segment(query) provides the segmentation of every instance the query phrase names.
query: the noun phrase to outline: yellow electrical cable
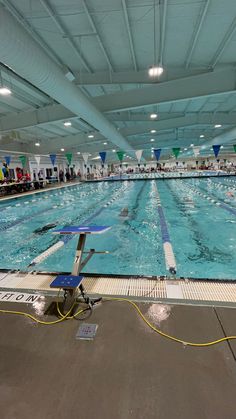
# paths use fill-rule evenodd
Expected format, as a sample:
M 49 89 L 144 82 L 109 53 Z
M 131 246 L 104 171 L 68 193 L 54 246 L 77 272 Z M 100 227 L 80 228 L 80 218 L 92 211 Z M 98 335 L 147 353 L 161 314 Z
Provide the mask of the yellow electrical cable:
M 106 300 L 116 301 L 127 302 L 133 306 L 146 324 L 155 332 L 164 337 L 187 346 L 200 347 L 205 347 L 214 345 L 225 341 L 232 340 L 236 339 L 236 336 L 228 336 L 214 341 L 203 343 L 197 343 L 185 341 L 183 340 L 167 334 L 158 329 L 147 320 L 139 308 L 136 303 L 135 303 L 131 300 L 124 298 L 114 298 L 116 297 L 108 298 L 104 298 L 106 297 L 102 298 Z
M 131 300 L 125 298 L 107 297 L 102 298 L 108 301 L 115 301 L 126 302 L 132 305 L 136 310 L 145 323 L 155 332 L 164 337 L 168 339 L 187 346 L 200 347 L 205 347 L 212 346 L 219 343 L 226 341 L 232 340 L 236 340 L 236 336 L 229 336 L 212 341 L 203 343 L 197 343 L 185 341 L 183 340 L 167 334 L 158 329 L 148 321 L 139 308 L 136 303 Z M 0 313 L 12 314 L 21 315 L 27 317 L 40 324 L 47 325 L 51 325 L 59 323 L 65 320 L 74 318 L 85 310 L 80 310 L 72 316 L 68 316 L 76 304 L 74 303 L 68 312 L 64 316 L 60 311 L 59 306 L 57 301 L 57 306 L 58 312 L 61 316 L 61 318 L 57 320 L 49 322 L 46 322 L 38 319 L 28 313 L 8 310 L 4 310 L 0 309 Z

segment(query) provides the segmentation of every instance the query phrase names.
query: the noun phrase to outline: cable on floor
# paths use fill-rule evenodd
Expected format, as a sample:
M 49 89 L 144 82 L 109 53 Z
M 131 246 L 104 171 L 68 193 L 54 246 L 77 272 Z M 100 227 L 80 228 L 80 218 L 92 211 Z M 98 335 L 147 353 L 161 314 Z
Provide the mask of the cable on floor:
M 183 346 L 202 347 L 207 347 L 211 346 L 227 341 L 232 340 L 236 340 L 236 335 L 228 336 L 224 337 L 216 340 L 203 343 L 196 343 L 182 340 L 182 339 L 175 337 L 163 332 L 152 324 L 148 320 L 141 311 L 135 302 L 126 298 L 110 297 L 104 297 L 103 299 L 106 301 L 117 301 L 129 303 L 138 313 L 147 326 L 155 332 L 164 337 L 170 340 L 185 345 Z M 76 301 L 65 315 L 62 314 L 57 303 L 57 307 L 58 313 L 61 317 L 54 321 L 46 322 L 36 318 L 28 313 L 18 311 L 6 310 L 0 309 L 0 313 L 6 314 L 10 314 L 21 315 L 27 317 L 31 319 L 39 324 L 46 325 L 53 325 L 64 321 L 65 320 L 74 318 L 84 311 L 84 309 L 80 309 L 74 314 L 70 316 L 70 314 L 76 303 Z

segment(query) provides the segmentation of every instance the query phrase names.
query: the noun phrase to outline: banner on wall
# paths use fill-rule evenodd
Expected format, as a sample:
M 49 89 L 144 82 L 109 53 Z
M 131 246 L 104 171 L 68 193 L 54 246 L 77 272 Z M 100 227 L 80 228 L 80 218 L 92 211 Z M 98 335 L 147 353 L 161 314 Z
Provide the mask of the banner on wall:
M 123 159 L 125 152 L 123 151 L 117 151 L 117 155 L 120 162 L 124 161 L 123 160 Z
M 180 152 L 180 147 L 175 147 L 177 148 L 172 148 L 173 153 L 175 157 L 176 158 L 177 158 Z
M 235 145 L 233 145 L 234 150 L 236 153 L 236 143 Z
M 23 167 L 24 168 L 26 164 L 26 156 L 25 155 L 21 155 L 20 157 L 19 155 L 19 158 Z
M 82 153 L 82 155 L 85 165 L 87 165 L 89 154 L 90 153 Z
M 9 166 L 11 161 L 11 156 L 6 156 L 4 157 L 5 159 L 5 163 L 6 161 L 7 166 Z
M 215 157 L 217 157 L 219 153 L 221 146 L 222 145 L 214 145 L 212 146 L 214 153 Z
M 39 166 L 41 158 L 42 157 L 38 156 L 35 155 L 34 157 L 36 161 L 38 166 Z
M 157 161 L 159 161 L 161 153 L 161 149 L 154 149 L 154 154 Z
M 193 152 L 195 157 L 197 157 L 200 153 L 200 147 L 193 147 Z
M 140 163 L 143 151 L 144 150 L 136 150 L 135 153 L 138 163 Z
M 56 154 L 50 154 L 50 159 L 53 166 L 54 167 L 55 166 L 56 158 Z
M 106 152 L 99 152 L 100 157 L 102 162 L 102 164 L 104 164 L 106 159 Z
M 65 155 L 67 159 L 68 163 L 68 165 L 71 165 L 72 159 L 72 153 L 66 153 Z

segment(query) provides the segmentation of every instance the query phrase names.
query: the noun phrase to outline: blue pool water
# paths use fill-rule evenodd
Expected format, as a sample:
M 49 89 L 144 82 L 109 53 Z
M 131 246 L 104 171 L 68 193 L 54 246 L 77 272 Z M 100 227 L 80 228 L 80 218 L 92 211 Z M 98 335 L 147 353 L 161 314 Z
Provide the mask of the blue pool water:
M 88 237 L 87 248 L 96 248 L 96 250 L 108 250 L 110 254 L 94 255 L 83 271 L 93 273 L 144 275 L 167 275 L 160 222 L 157 206 L 156 185 L 158 191 L 177 265 L 177 275 L 186 277 L 220 279 L 236 279 L 236 193 L 236 178 L 225 178 L 150 180 L 136 181 L 106 182 L 77 185 L 11 200 L 0 203 L 0 245 L 1 249 L 0 268 L 6 268 L 27 270 L 32 260 L 61 239 L 50 230 L 40 234 L 34 231 L 50 223 L 54 223 L 58 227 L 88 223 L 96 225 L 111 225 L 112 229 L 103 235 Z M 34 267 L 34 270 L 70 272 L 78 237 L 63 236 L 69 239 L 63 247 Z M 129 216 L 125 218 L 119 215 L 123 207 L 129 208 Z M 233 196 L 227 195 L 232 190 Z

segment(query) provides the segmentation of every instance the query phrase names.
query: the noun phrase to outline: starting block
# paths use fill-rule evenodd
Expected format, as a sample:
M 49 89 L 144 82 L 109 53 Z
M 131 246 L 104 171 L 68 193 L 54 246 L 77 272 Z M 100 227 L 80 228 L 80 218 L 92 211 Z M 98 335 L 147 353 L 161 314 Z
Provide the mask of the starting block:
M 51 233 L 56 234 L 78 234 L 79 237 L 77 245 L 75 258 L 71 275 L 58 275 L 50 285 L 51 288 L 64 288 L 66 299 L 65 304 L 68 305 L 68 303 L 72 304 L 76 299 L 77 289 L 78 287 L 84 300 L 88 304 L 93 305 L 96 301 L 92 301 L 87 297 L 86 297 L 84 288 L 82 284 L 84 277 L 80 273 L 83 268 L 94 254 L 99 254 L 110 253 L 107 251 L 102 251 L 96 252 L 95 249 L 90 249 L 88 252 L 84 251 L 87 234 L 100 234 L 104 233 L 112 227 L 106 226 L 68 226 L 61 229 L 55 230 Z M 82 260 L 83 254 L 87 254 L 87 256 Z

